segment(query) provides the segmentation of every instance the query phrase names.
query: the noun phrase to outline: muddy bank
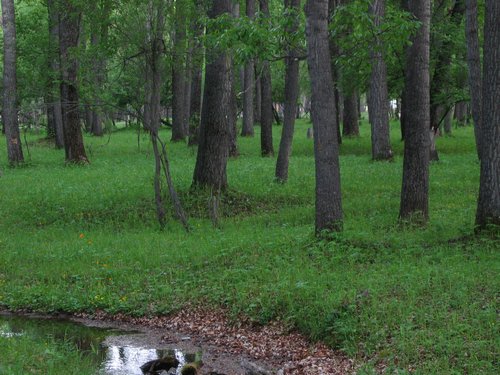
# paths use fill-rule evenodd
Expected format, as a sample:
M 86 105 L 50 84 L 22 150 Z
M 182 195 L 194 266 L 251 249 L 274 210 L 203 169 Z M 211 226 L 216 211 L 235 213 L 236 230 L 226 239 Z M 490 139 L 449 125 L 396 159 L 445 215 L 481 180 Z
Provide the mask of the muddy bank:
M 107 350 L 103 357 L 102 374 L 117 375 L 141 374 L 138 367 L 145 362 L 159 358 L 168 354 L 177 356 L 181 361 L 177 371 L 168 373 L 180 374 L 180 369 L 196 353 L 201 353 L 202 363 L 197 374 L 252 375 L 280 374 L 285 375 L 303 375 L 350 374 L 355 372 L 354 362 L 341 353 L 332 350 L 321 344 L 312 344 L 301 335 L 296 333 L 290 333 L 281 325 L 276 323 L 265 326 L 256 326 L 243 320 L 232 325 L 223 311 L 190 308 L 169 316 L 148 318 L 135 318 L 120 314 L 112 315 L 104 313 L 67 315 L 63 314 L 52 316 L 29 314 L 20 314 L 31 319 L 45 319 L 70 321 L 89 328 L 106 330 L 107 334 L 101 344 Z M 20 316 L 4 312 L 8 316 Z

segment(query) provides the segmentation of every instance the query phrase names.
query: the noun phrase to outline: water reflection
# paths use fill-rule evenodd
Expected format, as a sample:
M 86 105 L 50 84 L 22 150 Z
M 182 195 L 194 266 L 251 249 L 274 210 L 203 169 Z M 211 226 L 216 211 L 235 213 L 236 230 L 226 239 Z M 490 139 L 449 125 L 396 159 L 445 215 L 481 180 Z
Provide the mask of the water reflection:
M 180 370 L 186 362 L 184 354 L 178 350 L 167 351 L 161 350 L 127 346 L 125 347 L 111 346 L 107 348 L 107 355 L 102 367 L 101 373 L 108 375 L 123 375 L 127 374 L 134 375 L 142 375 L 142 371 L 140 370 L 140 366 L 149 361 L 158 359 L 168 355 L 174 355 L 180 363 L 177 370 L 176 374 L 180 374 Z
M 0 315 L 0 337 L 15 339 L 20 336 L 25 335 L 41 340 L 45 340 L 49 337 L 74 343 L 76 349 L 80 351 L 86 356 L 90 357 L 96 365 L 97 373 L 103 375 L 143 375 L 140 366 L 147 362 L 168 356 L 175 356 L 180 363 L 176 372 L 168 372 L 180 375 L 180 370 L 186 362 L 186 358 L 191 361 L 191 355 L 182 353 L 178 350 L 163 350 L 131 345 L 130 338 L 124 346 L 110 344 L 106 346 L 105 339 L 108 337 L 134 333 L 85 326 L 77 323 L 64 320 L 60 320 L 6 316 Z

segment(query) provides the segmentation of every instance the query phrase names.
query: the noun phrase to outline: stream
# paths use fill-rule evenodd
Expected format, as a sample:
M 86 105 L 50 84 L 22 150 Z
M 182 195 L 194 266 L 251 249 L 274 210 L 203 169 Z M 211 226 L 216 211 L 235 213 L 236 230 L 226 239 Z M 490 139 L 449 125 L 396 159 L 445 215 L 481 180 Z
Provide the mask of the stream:
M 49 337 L 53 339 L 73 343 L 75 348 L 86 356 L 90 356 L 93 363 L 96 363 L 96 374 L 103 375 L 142 375 L 141 366 L 148 362 L 162 358 L 177 358 L 178 366 L 167 371 L 152 372 L 152 374 L 171 375 L 180 375 L 182 366 L 187 363 L 194 362 L 196 357 L 201 358 L 201 349 L 191 345 L 191 352 L 184 349 L 160 346 L 160 339 L 150 332 L 145 332 L 105 327 L 96 327 L 70 320 L 64 319 L 6 314 L 0 314 L 0 337 L 15 341 L 19 337 L 26 336 L 36 340 L 45 340 Z M 224 375 L 214 371 L 206 373 Z M 178 345 L 182 346 L 184 337 Z M 232 369 L 229 374 L 239 370 Z M 210 361 L 217 361 L 213 357 Z M 189 347 L 188 343 L 183 347 Z

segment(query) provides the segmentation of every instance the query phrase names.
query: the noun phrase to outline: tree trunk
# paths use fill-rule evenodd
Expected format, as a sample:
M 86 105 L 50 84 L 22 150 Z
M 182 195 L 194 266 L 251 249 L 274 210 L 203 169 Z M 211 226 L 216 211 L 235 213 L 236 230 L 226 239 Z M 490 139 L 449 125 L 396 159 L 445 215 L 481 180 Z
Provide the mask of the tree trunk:
M 238 112 L 237 91 L 236 84 L 237 80 L 237 76 L 242 72 L 237 68 L 233 62 L 231 64 L 231 71 L 230 75 L 231 79 L 231 103 L 230 107 L 231 109 L 230 126 L 229 153 L 229 157 L 235 157 L 239 156 L 239 152 L 237 142 L 237 122 Z M 236 19 L 240 17 L 240 5 L 237 1 L 232 4 L 232 16 Z
M 453 107 L 447 110 L 449 111 L 446 114 L 444 121 L 444 133 L 447 135 L 451 135 L 452 133 L 452 129 L 453 111 Z
M 262 156 L 273 156 L 274 153 L 272 127 L 273 120 L 272 105 L 272 93 L 271 70 L 269 61 L 263 61 L 262 66 L 262 72 L 260 81 L 261 91 L 261 107 L 260 105 L 261 115 L 260 119 L 261 127 L 261 152 Z M 268 0 L 260 0 L 260 10 L 266 18 L 270 17 Z
M 191 83 L 189 127 L 189 139 L 188 146 L 198 145 L 198 139 L 202 99 L 202 73 L 204 54 L 204 48 L 201 39 L 204 33 L 204 27 L 197 19 L 193 21 L 194 34 L 195 38 L 192 56 L 191 57 Z M 202 17 L 204 12 L 202 1 L 198 0 L 196 5 L 198 17 Z
M 255 81 L 254 63 L 252 59 L 246 63 L 244 70 L 244 79 L 243 102 L 243 119 L 242 136 L 254 136 L 254 103 Z M 246 0 L 246 15 L 253 19 L 255 15 L 255 0 Z
M 231 60 L 227 53 L 219 50 L 219 55 L 212 61 L 207 62 L 205 76 L 204 95 L 200 131 L 200 137 L 196 163 L 193 179 L 193 187 L 208 187 L 218 191 L 227 187 L 227 177 L 226 170 L 229 148 L 230 125 L 231 97 L 232 92 L 231 87 Z M 231 0 L 214 0 L 208 13 L 209 18 L 213 19 L 226 13 L 231 14 L 232 7 Z
M 343 125 L 343 136 L 350 136 L 352 137 L 359 136 L 359 123 L 358 104 L 356 91 L 351 93 L 344 96 L 344 102 Z
M 490 225 L 495 225 L 497 232 L 500 225 L 500 105 L 500 71 L 498 63 L 500 59 L 500 28 L 498 24 L 500 17 L 500 3 L 496 0 L 486 0 L 484 36 L 484 54 L 483 77 L 482 110 L 482 136 L 480 140 L 481 150 L 481 168 L 479 193 L 476 217 L 476 225 L 478 229 L 485 229 Z
M 406 109 L 403 173 L 400 212 L 399 216 L 401 220 L 425 224 L 428 219 L 429 162 L 429 147 L 430 113 L 429 109 L 430 101 L 429 81 L 430 15 L 430 0 L 409 0 L 409 12 L 421 23 L 421 27 L 412 39 L 413 44 L 407 48 L 405 76 L 405 93 L 404 97 Z
M 185 111 L 185 90 L 186 86 L 185 79 L 186 70 L 185 63 L 185 54 L 186 50 L 185 46 L 186 40 L 186 20 L 181 7 L 176 7 L 176 16 L 173 54 L 172 69 L 172 136 L 171 141 L 184 141 L 187 135 L 187 126 L 185 123 L 186 118 Z
M 14 0 L 2 0 L 2 11 L 3 33 L 4 46 L 3 47 L 4 54 L 3 59 L 4 66 L 3 73 L 3 105 L 2 118 L 7 144 L 7 151 L 9 164 L 16 165 L 24 162 L 18 120 L 17 95 L 17 84 L 16 65 L 17 61 L 16 50 L 16 34 Z
M 474 126 L 477 152 L 480 160 L 481 157 L 480 152 L 482 148 L 480 144 L 482 124 L 481 119 L 482 92 L 481 77 L 481 71 L 480 50 L 478 32 L 478 17 L 477 0 L 466 0 L 466 33 L 467 51 L 468 77 L 471 102 L 472 117 L 474 122 Z
M 150 1 L 150 13 L 147 28 L 148 35 L 145 56 L 149 82 L 148 83 L 149 91 L 145 92 L 149 109 L 149 128 L 155 159 L 155 171 L 154 180 L 155 200 L 158 220 L 161 228 L 165 227 L 166 215 L 163 203 L 163 197 L 161 193 L 161 183 L 160 179 L 162 166 L 160 152 L 158 144 L 158 135 L 160 127 L 161 115 L 161 92 L 162 82 L 161 61 L 164 50 L 163 34 L 164 28 L 164 6 L 163 1 L 157 3 L 156 8 Z
M 297 57 L 300 52 L 294 46 L 290 46 L 287 52 L 287 56 L 285 60 L 285 87 L 284 118 L 275 175 L 278 182 L 285 183 L 288 179 L 288 171 L 289 161 L 291 153 L 296 115 L 296 105 L 299 94 L 299 62 Z M 300 0 L 285 0 L 285 7 L 291 17 L 292 21 L 287 31 L 287 35 L 292 35 L 298 30 L 298 20 L 295 14 L 299 11 L 300 5 Z
M 334 38 L 329 38 L 329 45 L 331 58 L 331 62 L 332 76 L 334 87 L 334 100 L 336 112 L 336 121 L 337 127 L 336 131 L 339 144 L 342 144 L 342 135 L 340 126 L 341 122 L 340 111 L 340 94 L 338 86 L 339 74 L 337 66 L 335 62 L 341 52 L 338 46 L 335 42 Z M 334 14 L 336 7 L 340 5 L 341 1 L 339 0 L 329 0 L 328 4 L 329 6 L 328 10 L 329 16 L 329 23 L 331 22 L 333 14 Z
M 430 98 L 431 102 L 430 107 L 430 124 L 431 128 L 434 132 L 431 136 L 431 141 L 430 160 L 434 161 L 439 159 L 437 151 L 435 148 L 435 140 L 442 117 L 441 111 L 443 106 L 447 106 L 451 104 L 440 99 L 443 95 L 443 87 L 446 87 L 446 82 L 450 80 L 450 68 L 452 56 L 450 48 L 453 39 L 453 35 L 447 35 L 442 45 L 437 48 L 437 54 L 436 61 L 434 65 L 434 72 L 431 76 Z M 454 24 L 458 27 L 461 23 L 465 12 L 465 7 L 464 0 L 457 0 L 449 13 L 450 23 Z
M 52 129 L 56 148 L 60 149 L 64 147 L 63 122 L 59 87 L 56 83 L 60 78 L 59 36 L 59 13 L 55 4 L 55 0 L 48 0 L 47 4 L 49 19 L 48 18 L 49 32 L 48 65 L 49 71 L 49 75 L 47 87 L 47 110 L 48 128 Z
M 63 0 L 61 10 L 59 31 L 61 68 L 62 72 L 61 92 L 65 153 L 67 162 L 76 163 L 89 163 L 85 151 L 80 123 L 79 106 L 79 98 L 77 84 L 78 61 L 76 56 L 72 50 L 78 47 L 80 30 L 81 12 L 68 0 Z
M 368 96 L 369 118 L 371 127 L 372 160 L 391 160 L 393 155 L 391 148 L 390 138 L 389 113 L 389 104 L 387 82 L 387 70 L 382 51 L 382 43 L 378 37 L 371 51 L 371 57 L 372 67 L 370 83 L 370 91 Z M 370 7 L 370 11 L 374 18 L 374 27 L 379 31 L 383 17 L 385 16 L 385 0 L 373 0 Z
M 340 182 L 340 174 L 337 135 L 336 134 L 336 121 L 334 97 L 334 88 L 332 78 L 328 36 L 328 0 L 308 0 L 306 7 L 307 24 L 306 29 L 308 52 L 308 63 L 311 82 L 311 110 L 314 134 L 316 192 L 316 198 L 315 207 L 316 211 L 315 228 L 318 235 L 324 230 L 335 231 L 341 231 L 343 216 L 342 212 Z
M 254 69 L 255 85 L 254 108 L 254 124 L 257 123 L 261 126 L 262 108 L 262 87 L 261 83 L 263 71 L 263 64 L 259 61 L 254 61 Z
M 93 83 L 94 87 L 93 92 L 93 105 L 90 109 L 92 118 L 90 131 L 93 136 L 103 136 L 103 132 L 102 117 L 100 112 L 102 109 L 102 102 L 100 98 L 102 87 L 104 83 L 105 67 L 105 61 L 101 55 L 102 53 L 100 50 L 96 59 L 94 62 L 94 70 Z M 101 45 L 103 36 L 99 30 L 91 32 L 91 44 L 94 48 L 99 49 Z

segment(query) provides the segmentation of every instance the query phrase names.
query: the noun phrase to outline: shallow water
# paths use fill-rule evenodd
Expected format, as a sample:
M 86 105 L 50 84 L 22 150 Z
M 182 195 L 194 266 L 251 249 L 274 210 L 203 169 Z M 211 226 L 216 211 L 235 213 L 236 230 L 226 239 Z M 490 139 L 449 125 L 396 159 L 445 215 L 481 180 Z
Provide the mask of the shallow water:
M 161 358 L 165 355 L 175 355 L 180 363 L 176 373 L 180 375 L 180 369 L 186 362 L 186 356 L 191 361 L 195 354 L 186 354 L 179 350 L 166 350 L 144 346 L 139 339 L 135 345 L 134 338 L 140 333 L 129 331 L 121 331 L 112 329 L 89 327 L 82 324 L 66 320 L 50 319 L 8 315 L 0 315 L 0 336 L 14 340 L 20 336 L 27 335 L 35 339 L 45 340 L 49 337 L 59 340 L 74 343 L 76 350 L 80 351 L 86 356 L 90 356 L 96 364 L 97 374 L 106 375 L 143 375 L 140 366 L 149 361 Z

